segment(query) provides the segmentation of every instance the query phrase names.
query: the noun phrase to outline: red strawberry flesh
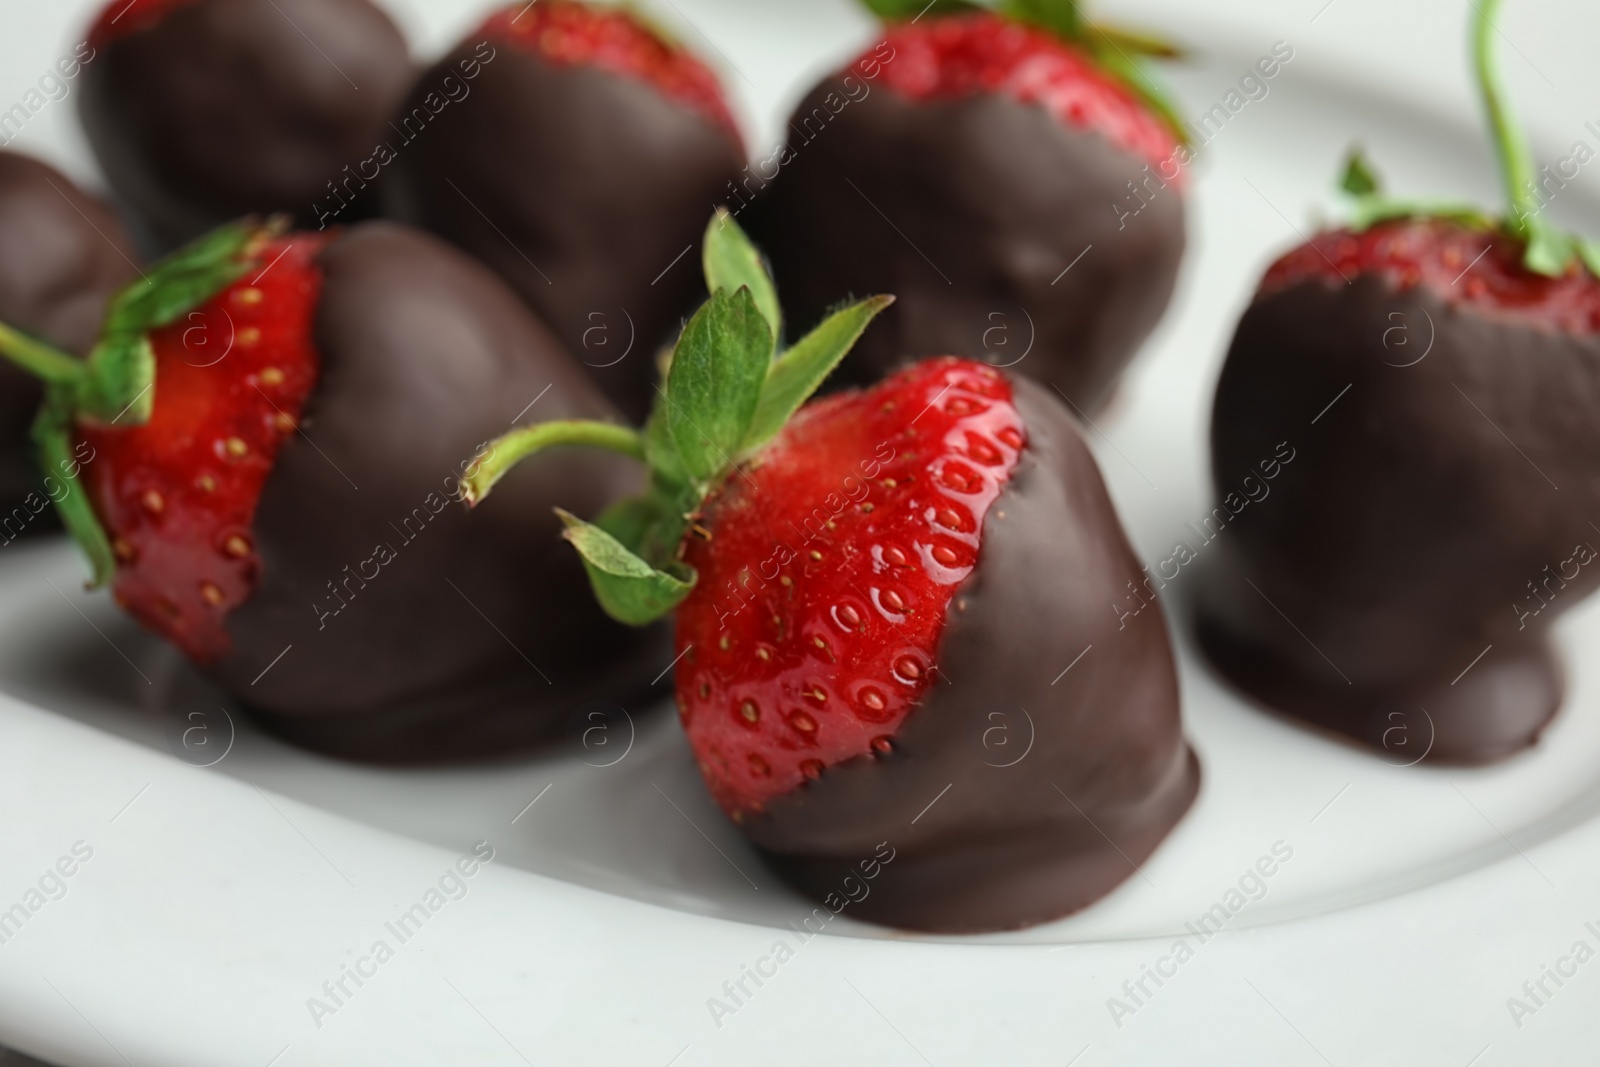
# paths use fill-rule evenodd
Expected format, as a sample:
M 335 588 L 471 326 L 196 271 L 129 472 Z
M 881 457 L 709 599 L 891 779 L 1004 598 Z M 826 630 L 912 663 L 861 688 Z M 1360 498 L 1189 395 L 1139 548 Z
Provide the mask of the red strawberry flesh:
M 94 451 L 81 473 L 95 511 L 111 539 L 118 560 L 113 593 L 125 609 L 201 663 L 218 659 L 230 650 L 223 619 L 253 591 L 262 567 L 250 532 L 256 506 L 281 444 L 295 431 L 303 407 L 317 380 L 320 360 L 312 342 L 313 319 L 323 278 L 316 257 L 327 238 L 320 235 L 295 234 L 266 243 L 245 276 L 184 318 L 150 335 L 156 359 L 152 417 L 138 427 L 79 425 L 79 439 Z
M 87 37 L 88 44 L 97 49 L 114 40 L 155 26 L 175 10 L 194 4 L 199 0 L 113 0 L 100 12 Z
M 1128 87 L 1098 66 L 1085 52 L 1049 32 L 992 14 L 977 13 L 890 24 L 883 37 L 893 50 L 893 58 L 885 62 L 876 56 L 877 47 L 863 55 L 856 66 L 871 60 L 881 66 L 883 82 L 900 94 L 918 100 L 949 100 L 984 92 L 1009 96 L 1021 102 L 1041 106 L 1062 124 L 1098 132 L 1119 148 L 1158 167 L 1170 160 L 1179 146 L 1172 132 Z
M 482 31 L 557 65 L 590 67 L 648 83 L 666 98 L 695 111 L 726 131 L 743 150 L 742 138 L 715 74 L 692 54 L 660 36 L 624 8 L 604 8 L 570 0 L 543 0 L 535 4 L 518 4 L 495 13 L 484 24 Z
M 1562 277 L 1552 278 L 1531 271 L 1524 266 L 1525 246 L 1513 238 L 1441 218 L 1413 218 L 1382 222 L 1356 234 L 1344 228 L 1321 233 L 1279 259 L 1268 270 L 1260 287 L 1263 296 L 1311 278 L 1342 286 L 1367 273 L 1380 276 L 1399 291 L 1421 286 L 1450 303 L 1492 317 L 1545 329 L 1588 335 L 1600 331 L 1600 280 L 1577 262 Z
M 892 752 L 896 731 L 938 677 L 937 648 L 951 600 L 979 560 L 984 516 L 1009 479 L 1025 444 L 1025 430 L 1006 379 L 982 363 L 945 357 L 915 365 L 868 391 L 838 394 L 806 406 L 752 463 L 733 473 L 708 501 L 699 522 L 711 539 L 691 534 L 685 560 L 699 572 L 698 584 L 679 610 L 677 696 L 682 721 L 716 800 L 731 814 L 759 810 L 767 799 L 793 790 L 847 759 Z

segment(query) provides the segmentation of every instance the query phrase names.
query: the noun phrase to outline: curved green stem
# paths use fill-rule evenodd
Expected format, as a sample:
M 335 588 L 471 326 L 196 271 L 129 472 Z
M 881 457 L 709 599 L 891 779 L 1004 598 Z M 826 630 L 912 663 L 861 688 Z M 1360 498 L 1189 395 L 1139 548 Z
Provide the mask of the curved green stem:
M 1506 231 L 1526 242 L 1525 267 L 1535 272 L 1557 278 L 1566 272 L 1577 248 L 1571 238 L 1546 222 L 1541 215 L 1542 206 L 1535 192 L 1535 170 L 1533 156 L 1526 137 L 1509 112 L 1494 60 L 1493 38 L 1498 32 L 1493 19 L 1499 8 L 1499 0 L 1474 0 L 1473 52 L 1477 81 L 1489 122 L 1503 181 L 1506 185 L 1509 211 L 1504 223 Z
M 1528 190 L 1534 171 L 1531 154 L 1521 130 L 1510 116 L 1494 61 L 1493 36 L 1497 31 L 1492 19 L 1499 6 L 1499 0 L 1477 0 L 1473 34 L 1473 52 L 1478 85 L 1488 117 L 1503 179 L 1507 187 L 1512 213 L 1507 225 L 1520 236 L 1528 237 L 1527 222 L 1539 209 L 1539 205 Z
M 500 479 L 522 460 L 549 448 L 563 446 L 583 446 L 600 448 L 626 455 L 642 462 L 646 461 L 645 439 L 638 431 L 622 426 L 590 420 L 563 420 L 538 424 L 513 430 L 492 442 L 472 461 L 462 482 L 462 497 L 469 506 L 475 506 L 485 498 Z
M 0 355 L 47 383 L 62 385 L 74 385 L 81 377 L 84 370 L 83 363 L 42 342 L 36 340 L 0 322 Z

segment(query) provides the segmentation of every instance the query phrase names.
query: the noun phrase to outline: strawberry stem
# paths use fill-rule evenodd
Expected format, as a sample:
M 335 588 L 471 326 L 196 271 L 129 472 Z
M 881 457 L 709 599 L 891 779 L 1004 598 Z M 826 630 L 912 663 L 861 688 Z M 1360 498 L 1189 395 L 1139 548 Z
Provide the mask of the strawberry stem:
M 1498 31 L 1493 20 L 1499 6 L 1499 0 L 1479 0 L 1475 5 L 1472 44 L 1477 83 L 1487 115 L 1498 162 L 1507 190 L 1510 210 L 1505 220 L 1506 231 L 1526 242 L 1525 265 L 1533 271 L 1550 276 L 1561 276 L 1570 264 L 1575 251 L 1572 239 L 1549 225 L 1541 216 L 1541 205 L 1534 193 L 1534 161 L 1526 136 L 1510 114 L 1494 59 L 1493 37 Z
M 617 452 L 642 462 L 646 461 L 645 437 L 632 428 L 590 420 L 563 420 L 522 427 L 501 436 L 473 459 L 462 482 L 462 498 L 470 506 L 477 506 L 508 471 L 525 459 L 547 449 L 562 446 L 586 446 Z
M 42 342 L 28 336 L 0 322 L 0 354 L 18 366 L 46 382 L 55 385 L 74 386 L 85 372 L 83 363 Z
M 1506 188 L 1509 211 L 1499 220 L 1469 205 L 1450 202 L 1400 199 L 1385 195 L 1376 174 L 1357 148 L 1351 151 L 1340 187 L 1355 200 L 1348 228 L 1357 233 L 1379 222 L 1403 218 L 1444 219 L 1466 227 L 1504 234 L 1524 244 L 1523 265 L 1528 271 L 1550 277 L 1562 277 L 1577 259 L 1592 274 L 1600 278 L 1600 244 L 1565 232 L 1545 220 L 1536 189 L 1534 159 L 1525 135 L 1512 117 L 1494 60 L 1493 36 L 1499 32 L 1493 20 L 1501 0 L 1475 0 L 1471 44 L 1475 75 L 1487 117 L 1498 165 Z

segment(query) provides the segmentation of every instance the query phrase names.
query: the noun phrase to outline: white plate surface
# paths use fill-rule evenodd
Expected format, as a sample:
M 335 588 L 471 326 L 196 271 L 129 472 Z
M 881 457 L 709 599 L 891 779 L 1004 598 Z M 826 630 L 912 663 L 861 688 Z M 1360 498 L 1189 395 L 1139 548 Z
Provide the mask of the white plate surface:
M 0 1041 L 64 1065 L 665 1064 L 1491 1064 L 1577 1062 L 1594 1037 L 1600 966 L 1571 957 L 1576 941 L 1600 952 L 1600 604 L 1574 611 L 1560 631 L 1573 679 L 1567 707 L 1537 749 L 1491 770 L 1404 768 L 1415 748 L 1381 760 L 1264 716 L 1221 687 L 1178 633 L 1187 726 L 1206 770 L 1195 808 L 1135 878 L 1083 914 L 1014 935 L 963 939 L 917 938 L 835 918 L 817 938 L 794 932 L 810 905 L 774 881 L 707 799 L 670 716 L 633 708 L 633 719 L 537 759 L 473 770 L 383 772 L 310 757 L 255 731 L 165 649 L 80 586 L 81 564 L 63 543 L 32 543 L 0 553 L 0 911 L 19 901 L 59 857 L 93 850 L 19 934 L 0 946 Z M 1100 9 L 1167 26 L 1200 53 L 1171 79 L 1188 114 L 1204 112 L 1276 40 L 1292 44 L 1296 59 L 1217 138 L 1193 174 L 1190 254 L 1174 308 L 1092 440 L 1135 543 L 1146 559 L 1160 559 L 1209 506 L 1204 433 L 1212 386 L 1229 334 L 1264 264 L 1311 226 L 1347 142 L 1360 136 L 1399 189 L 1497 197 L 1464 71 L 1465 4 L 1417 2 L 1401 13 L 1375 0 L 1116 3 Z M 665 0 L 654 7 L 689 38 L 709 34 L 760 144 L 771 143 L 794 96 L 871 32 L 844 0 Z M 1583 61 L 1600 17 L 1556 0 L 1526 0 L 1505 17 L 1504 63 L 1545 162 L 1583 138 L 1600 82 Z M 0 109 L 71 45 L 88 6 L 76 3 L 12 13 L 0 49 Z M 42 110 L 16 143 L 95 181 L 67 101 Z M 495 852 L 404 945 L 387 928 L 480 840 Z M 431 55 L 473 20 L 476 4 L 398 0 L 391 5 Z M 1187 930 L 1276 845 L 1283 861 L 1216 937 Z M 382 939 L 396 952 L 328 1015 L 307 1006 Z M 198 710 L 228 749 L 209 769 L 174 759 L 171 744 Z M 1584 172 L 1551 209 L 1567 224 L 1600 234 L 1595 180 Z M 737 1001 L 726 991 L 782 939 L 794 955 Z M 1169 617 L 1183 617 L 1184 576 L 1170 590 Z M 1194 957 L 1171 958 L 1180 936 Z

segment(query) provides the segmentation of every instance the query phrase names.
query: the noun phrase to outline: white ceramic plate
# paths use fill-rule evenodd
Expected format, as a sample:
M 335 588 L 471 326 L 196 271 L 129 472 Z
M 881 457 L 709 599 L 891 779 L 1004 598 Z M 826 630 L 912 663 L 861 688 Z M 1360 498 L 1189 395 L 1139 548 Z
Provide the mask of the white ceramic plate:
M 1206 770 L 1197 805 L 1137 877 L 1081 915 L 1013 935 L 963 939 L 912 937 L 835 918 L 818 937 L 795 930 L 812 908 L 768 874 L 707 799 L 671 717 L 642 709 L 541 758 L 477 770 L 383 772 L 321 760 L 262 735 L 102 597 L 80 594 L 81 566 L 66 544 L 32 542 L 0 554 L 0 912 L 43 883 L 50 897 L 0 949 L 0 1042 L 62 1064 L 196 1065 L 681 1064 L 1467 1064 L 1576 1062 L 1592 1043 L 1600 945 L 1600 604 L 1575 611 L 1559 631 L 1573 672 L 1567 707 L 1535 750 L 1490 770 L 1403 768 L 1417 748 L 1381 760 L 1263 716 L 1220 686 L 1178 634 L 1187 725 Z M 1193 175 L 1190 255 L 1174 308 L 1092 440 L 1138 549 L 1157 560 L 1209 506 L 1204 435 L 1211 388 L 1233 324 L 1265 263 L 1310 227 L 1347 143 L 1359 135 L 1398 188 L 1498 199 L 1464 72 L 1465 3 L 1417 2 L 1401 13 L 1376 0 L 1213 0 L 1200 12 L 1162 1 L 1107 3 L 1100 9 L 1165 27 L 1200 51 L 1172 80 L 1189 115 L 1207 110 L 1274 41 L 1290 42 L 1296 57 L 1216 138 Z M 871 32 L 845 0 L 666 0 L 652 6 L 691 39 L 707 33 L 762 145 L 771 143 L 794 96 Z M 1554 0 L 1526 0 L 1505 18 L 1504 65 L 1547 161 L 1581 138 L 1600 81 L 1584 61 L 1600 16 Z M 71 45 L 90 5 L 74 3 L 11 13 L 0 49 L 0 109 Z M 16 143 L 95 181 L 66 101 L 43 109 Z M 392 5 L 426 52 L 437 51 L 476 17 L 477 4 L 398 0 Z M 1567 223 L 1600 234 L 1593 175 L 1581 174 L 1551 209 Z M 416 903 L 438 905 L 403 941 L 392 925 Z M 463 878 L 447 873 L 481 841 L 494 858 Z M 1218 933 L 1194 931 L 1200 916 L 1244 898 Z M 1271 877 L 1245 877 L 1276 850 Z M 1168 615 L 1182 618 L 1183 576 Z

